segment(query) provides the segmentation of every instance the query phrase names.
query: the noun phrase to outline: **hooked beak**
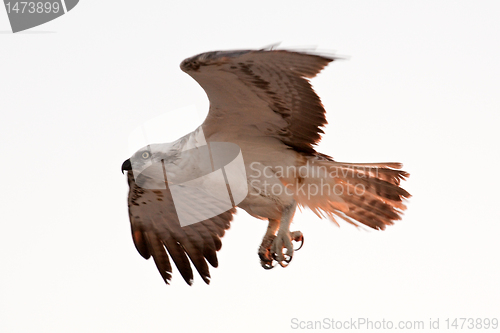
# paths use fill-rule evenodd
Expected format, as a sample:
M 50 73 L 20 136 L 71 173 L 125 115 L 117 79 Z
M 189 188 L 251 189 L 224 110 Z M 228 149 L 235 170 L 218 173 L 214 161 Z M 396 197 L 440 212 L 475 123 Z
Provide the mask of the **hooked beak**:
M 128 159 L 124 161 L 121 168 L 122 174 L 123 174 L 125 170 L 127 171 L 131 171 L 132 169 L 132 167 L 130 159 Z

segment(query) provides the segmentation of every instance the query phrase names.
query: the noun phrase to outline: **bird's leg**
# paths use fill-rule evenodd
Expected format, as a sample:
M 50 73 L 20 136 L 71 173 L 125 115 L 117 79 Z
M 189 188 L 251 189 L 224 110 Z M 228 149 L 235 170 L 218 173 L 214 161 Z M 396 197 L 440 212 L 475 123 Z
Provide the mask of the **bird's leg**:
M 269 219 L 268 227 L 258 251 L 259 256 L 261 260 L 261 264 L 263 268 L 268 269 L 273 268 L 273 257 L 271 253 L 271 246 L 273 242 L 276 237 L 276 233 L 279 227 L 280 221 L 275 219 Z
M 295 200 L 291 205 L 287 206 L 283 209 L 279 227 L 276 238 L 275 238 L 271 247 L 271 251 L 274 258 L 282 267 L 286 267 L 292 259 L 293 255 L 293 247 L 291 242 L 292 240 L 291 234 L 289 228 L 295 212 L 296 206 Z
M 295 201 L 290 205 L 285 207 L 282 212 L 277 235 L 272 238 L 272 243 L 269 250 L 273 259 L 277 261 L 282 267 L 286 267 L 292 259 L 294 250 L 292 245 L 292 241 L 304 243 L 304 237 L 300 231 L 290 232 L 290 225 L 291 223 L 297 207 L 297 203 Z M 262 246 L 266 240 L 266 237 L 263 238 Z M 302 247 L 302 243 L 299 248 Z

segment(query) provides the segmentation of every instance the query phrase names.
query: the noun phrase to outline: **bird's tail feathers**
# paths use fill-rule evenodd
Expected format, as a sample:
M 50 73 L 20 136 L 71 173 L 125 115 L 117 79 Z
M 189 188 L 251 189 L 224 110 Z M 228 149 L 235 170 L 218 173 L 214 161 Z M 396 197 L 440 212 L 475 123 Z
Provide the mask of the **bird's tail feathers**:
M 383 229 L 388 225 L 392 225 L 396 220 L 400 220 L 403 212 L 406 208 L 403 201 L 412 196 L 400 186 L 400 182 L 410 176 L 408 172 L 400 170 L 403 164 L 397 163 L 346 163 L 323 160 L 316 160 L 307 167 L 308 176 L 303 174 L 297 178 L 297 183 L 292 186 L 295 191 L 295 199 L 299 205 L 307 207 L 320 217 L 327 217 L 337 223 L 337 217 L 356 226 L 365 225 L 374 229 Z

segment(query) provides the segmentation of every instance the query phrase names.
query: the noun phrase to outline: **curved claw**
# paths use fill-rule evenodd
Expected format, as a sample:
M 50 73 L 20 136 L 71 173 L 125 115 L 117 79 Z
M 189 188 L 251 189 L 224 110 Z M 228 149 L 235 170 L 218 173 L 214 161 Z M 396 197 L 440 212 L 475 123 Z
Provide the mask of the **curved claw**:
M 295 231 L 291 233 L 291 237 L 293 241 L 298 242 L 300 241 L 301 242 L 300 246 L 296 249 L 293 250 L 296 251 L 297 251 L 301 249 L 304 243 L 304 238 L 303 234 L 299 231 Z
M 292 260 L 293 256 L 293 252 L 302 248 L 304 241 L 303 234 L 299 231 L 294 231 L 282 235 L 278 234 L 277 236 L 265 237 L 262 243 L 258 253 L 261 260 L 261 266 L 267 270 L 274 268 L 278 264 L 283 267 L 287 267 Z M 299 248 L 294 249 L 292 242 L 301 242 Z
M 301 242 L 299 247 L 293 250 L 296 251 L 300 250 L 303 246 L 304 242 L 304 238 L 301 238 L 300 241 Z
M 261 261 L 261 265 L 264 269 L 269 270 L 274 268 L 276 266 L 272 263 L 274 263 L 274 261 L 269 262 L 262 260 Z
M 279 265 L 283 267 L 287 267 L 291 261 L 292 260 L 292 256 L 287 256 L 289 255 L 284 254 L 284 259 L 283 261 L 279 261 L 276 254 L 273 254 L 273 259 L 274 257 L 273 263 L 275 262 L 279 264 Z M 274 265 L 273 268 L 275 267 Z
M 282 266 L 280 267 L 283 267 L 284 268 L 288 266 L 291 260 L 289 261 L 286 260 L 278 263 Z
M 288 265 L 292 260 L 293 257 L 285 254 L 284 257 L 284 262 L 286 262 L 286 265 L 282 265 L 284 264 L 282 263 L 279 264 L 283 267 L 289 266 Z
M 280 266 L 285 267 L 287 267 L 292 260 L 293 256 L 288 254 L 286 253 L 288 252 L 284 252 L 283 254 L 282 252 L 283 260 L 280 260 L 277 253 L 272 253 L 273 262 L 276 262 L 280 264 Z M 286 250 L 285 246 L 282 250 Z

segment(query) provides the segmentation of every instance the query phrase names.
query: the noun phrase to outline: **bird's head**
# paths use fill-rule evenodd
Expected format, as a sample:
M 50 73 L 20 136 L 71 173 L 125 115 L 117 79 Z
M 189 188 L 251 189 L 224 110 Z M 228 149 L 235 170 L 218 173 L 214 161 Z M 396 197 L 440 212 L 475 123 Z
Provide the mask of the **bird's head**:
M 135 180 L 136 184 L 143 188 L 156 189 L 164 188 L 169 185 L 180 184 L 202 177 L 211 173 L 225 165 L 230 163 L 235 159 L 239 152 L 239 146 L 229 143 L 211 143 L 212 154 L 208 145 L 193 146 L 183 145 L 184 141 L 181 140 L 173 143 L 159 144 L 152 144 L 140 149 L 122 164 L 122 172 L 127 171 L 132 174 Z M 245 169 L 242 163 L 241 169 Z
M 150 144 L 140 149 L 128 159 L 124 161 L 121 168 L 122 172 L 127 171 L 132 173 L 137 184 L 142 187 L 146 188 L 157 189 L 165 188 L 166 184 L 172 182 L 167 179 L 171 178 L 175 172 L 176 166 L 176 162 L 179 156 L 179 151 L 169 144 Z

